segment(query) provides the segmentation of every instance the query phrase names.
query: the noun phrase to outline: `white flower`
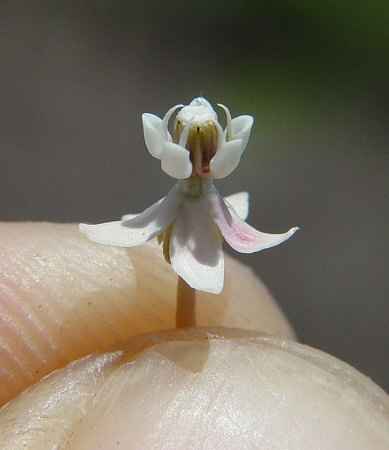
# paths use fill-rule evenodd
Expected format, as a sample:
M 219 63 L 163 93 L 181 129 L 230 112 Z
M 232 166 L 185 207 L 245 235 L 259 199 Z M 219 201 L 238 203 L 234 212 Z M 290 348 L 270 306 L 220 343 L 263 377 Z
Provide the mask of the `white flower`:
M 188 283 L 192 288 L 217 294 L 221 292 L 224 282 L 224 261 L 222 247 L 223 237 L 232 248 L 242 253 L 253 253 L 279 244 L 293 235 L 298 228 L 293 228 L 282 234 L 268 234 L 257 231 L 244 221 L 248 214 L 248 193 L 242 192 L 223 199 L 212 183 L 212 178 L 223 178 L 235 169 L 247 144 L 253 121 L 252 116 L 241 116 L 231 120 L 230 112 L 225 106 L 219 105 L 225 110 L 227 117 L 227 126 L 224 132 L 220 126 L 215 112 L 207 101 L 201 97 L 195 99 L 187 106 L 178 105 L 170 109 L 162 120 L 151 114 L 143 114 L 144 135 L 147 147 L 151 154 L 161 160 L 162 169 L 171 176 L 179 180 L 166 196 L 140 214 L 123 216 L 121 220 L 95 225 L 80 224 L 80 230 L 86 237 L 95 242 L 108 245 L 130 247 L 142 244 L 156 237 L 163 241 L 165 258 L 172 266 L 176 273 Z M 168 122 L 173 112 L 182 107 L 175 120 L 173 139 L 168 130 Z

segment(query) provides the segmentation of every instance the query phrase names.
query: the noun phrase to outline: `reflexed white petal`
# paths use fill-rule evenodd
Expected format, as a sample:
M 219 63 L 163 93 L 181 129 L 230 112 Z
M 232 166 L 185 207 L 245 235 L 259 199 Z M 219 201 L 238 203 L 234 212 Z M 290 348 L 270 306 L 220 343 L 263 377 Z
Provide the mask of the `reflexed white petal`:
M 162 230 L 166 228 L 174 219 L 180 206 L 184 199 L 184 196 L 176 183 L 169 192 L 167 196 L 159 200 L 140 214 L 138 214 L 134 217 L 123 221 L 123 225 L 132 229 L 137 229 L 149 227 L 152 228 L 158 228 Z
M 245 149 L 247 145 L 254 119 L 249 115 L 243 115 L 232 119 L 231 123 L 233 140 L 238 139 L 242 139 L 242 154 Z
M 137 216 L 139 214 L 125 214 L 127 215 L 123 215 L 121 218 L 121 221 L 125 221 L 133 218 Z
M 242 152 L 242 141 L 243 140 L 239 139 L 228 142 L 223 143 L 213 158 L 210 163 L 210 172 L 213 178 L 218 179 L 223 178 L 230 174 L 237 166 L 239 163 Z
M 149 235 L 142 235 L 139 233 L 135 233 L 131 230 L 123 226 L 122 221 L 113 221 L 94 225 L 80 224 L 79 228 L 81 233 L 86 237 L 92 241 L 100 244 L 125 247 L 131 247 L 146 242 Z
M 175 221 L 170 243 L 170 256 L 173 268 L 177 274 L 185 280 L 192 288 L 217 294 L 222 291 L 224 280 L 224 262 L 221 239 L 219 232 L 210 214 L 209 207 L 209 203 L 207 198 L 192 200 L 187 200 L 184 204 Z
M 282 234 L 273 234 L 263 233 L 255 229 L 239 218 L 233 210 L 229 209 L 215 188 L 210 199 L 214 219 L 227 243 L 235 250 L 242 253 L 251 253 L 275 246 L 290 238 L 299 228 L 295 227 Z
M 190 155 L 189 151 L 182 147 L 174 143 L 166 142 L 163 149 L 161 160 L 161 165 L 163 170 L 170 176 L 177 179 L 183 179 L 187 178 L 191 175 L 192 171 L 192 164 L 190 161 Z
M 167 130 L 162 121 L 159 117 L 149 113 L 143 113 L 142 116 L 143 127 L 144 137 L 147 148 L 151 155 L 156 158 L 160 159 L 163 148 L 163 144 L 168 140 Z
M 176 185 L 164 199 L 160 200 L 140 214 L 128 220 L 104 223 L 95 225 L 80 224 L 80 229 L 81 233 L 91 240 L 101 244 L 125 247 L 130 247 L 142 244 L 153 238 L 170 225 L 175 218 L 183 198 Z
M 249 210 L 249 192 L 239 192 L 224 198 L 225 202 L 229 208 L 231 207 L 235 212 L 242 220 L 246 220 L 248 216 Z

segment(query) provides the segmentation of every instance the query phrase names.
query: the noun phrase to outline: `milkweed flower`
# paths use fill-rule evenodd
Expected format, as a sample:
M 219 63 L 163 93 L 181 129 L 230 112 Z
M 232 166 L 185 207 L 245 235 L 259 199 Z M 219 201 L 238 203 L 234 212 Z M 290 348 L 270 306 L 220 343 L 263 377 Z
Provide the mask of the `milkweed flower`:
M 145 142 L 151 155 L 161 160 L 162 170 L 179 181 L 166 196 L 138 215 L 124 215 L 121 220 L 94 225 L 80 224 L 80 231 L 88 238 L 97 243 L 115 246 L 130 247 L 140 245 L 156 237 L 162 243 L 165 258 L 172 266 L 175 272 L 192 288 L 217 294 L 222 291 L 224 282 L 224 261 L 222 247 L 223 238 L 234 250 L 243 253 L 251 253 L 275 246 L 290 238 L 299 229 L 295 227 L 282 234 L 269 234 L 258 231 L 245 222 L 248 214 L 248 194 L 244 192 L 223 198 L 213 184 L 213 179 L 224 178 L 236 168 L 246 147 L 253 122 L 252 116 L 244 115 L 232 119 L 227 107 L 219 105 L 226 113 L 227 126 L 224 131 L 220 125 L 215 111 L 207 100 L 199 96 L 186 106 L 177 105 L 170 109 L 162 119 L 152 114 L 144 113 L 142 117 Z M 169 134 L 168 123 L 172 115 L 180 108 L 174 120 L 173 134 Z

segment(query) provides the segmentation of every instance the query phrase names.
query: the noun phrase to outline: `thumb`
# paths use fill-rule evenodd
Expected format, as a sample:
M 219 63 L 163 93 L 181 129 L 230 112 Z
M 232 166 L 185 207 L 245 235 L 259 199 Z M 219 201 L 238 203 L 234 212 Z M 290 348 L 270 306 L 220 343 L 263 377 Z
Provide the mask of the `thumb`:
M 30 388 L 0 411 L 1 447 L 13 450 L 24 448 L 44 450 L 54 448 L 83 450 L 125 448 L 197 448 L 208 449 L 223 448 L 300 449 L 382 450 L 389 447 L 389 398 L 377 385 L 346 364 L 324 353 L 291 341 L 263 334 L 223 329 L 187 329 L 135 337 L 107 352 L 96 353 L 52 374 Z
M 28 386 L 54 370 L 80 357 L 135 335 L 173 328 L 175 320 L 176 275 L 163 259 L 161 249 L 154 243 L 128 250 L 97 245 L 92 243 L 81 236 L 76 225 L 41 223 L 0 223 L 0 349 L 0 406 L 9 400 Z M 264 286 L 253 274 L 251 270 L 227 257 L 225 288 L 220 296 L 199 292 L 197 303 L 198 326 L 223 326 L 259 330 L 285 337 L 294 338 L 292 330 L 282 313 Z

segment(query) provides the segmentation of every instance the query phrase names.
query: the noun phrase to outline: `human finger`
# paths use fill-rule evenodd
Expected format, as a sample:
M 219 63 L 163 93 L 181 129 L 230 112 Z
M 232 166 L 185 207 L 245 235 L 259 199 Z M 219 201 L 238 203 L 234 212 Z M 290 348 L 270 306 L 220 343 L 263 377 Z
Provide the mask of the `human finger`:
M 0 411 L 0 427 L 3 431 L 1 445 L 9 450 L 25 448 L 44 450 L 54 448 L 72 449 L 155 448 L 206 448 L 315 449 L 326 448 L 348 450 L 382 450 L 389 447 L 389 400 L 387 395 L 369 379 L 346 364 L 327 354 L 295 342 L 264 334 L 222 329 L 190 329 L 165 332 L 133 338 L 109 351 L 93 354 L 56 372 L 30 388 Z
M 43 376 L 75 359 L 132 336 L 174 327 L 175 320 L 176 276 L 163 259 L 161 249 L 154 243 L 127 250 L 95 244 L 81 236 L 76 225 L 44 223 L 0 223 L 0 230 L 0 368 L 0 406 Z M 286 337 L 293 338 L 293 331 L 277 305 L 267 290 L 250 269 L 227 257 L 225 288 L 220 296 L 198 292 L 197 307 L 197 322 L 199 326 L 222 326 L 259 330 Z

